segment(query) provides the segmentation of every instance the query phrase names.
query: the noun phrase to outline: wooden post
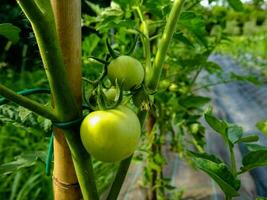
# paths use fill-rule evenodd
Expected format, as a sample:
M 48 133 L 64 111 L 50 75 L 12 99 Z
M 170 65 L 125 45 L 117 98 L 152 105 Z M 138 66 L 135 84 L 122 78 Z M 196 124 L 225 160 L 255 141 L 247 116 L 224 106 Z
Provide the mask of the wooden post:
M 65 66 L 66 68 L 67 76 L 71 84 L 70 86 L 73 97 L 74 95 L 79 106 L 81 103 L 81 35 L 81 2 L 78 0 L 51 0 L 56 22 L 57 31 L 59 38 Z M 74 168 L 71 156 L 71 154 L 63 134 L 59 129 L 55 129 L 54 150 L 54 168 L 53 177 L 54 199 L 57 200 L 76 200 L 81 199 L 81 194 Z M 77 134 L 78 138 L 79 136 L 78 132 Z M 81 113 L 81 107 L 80 110 Z

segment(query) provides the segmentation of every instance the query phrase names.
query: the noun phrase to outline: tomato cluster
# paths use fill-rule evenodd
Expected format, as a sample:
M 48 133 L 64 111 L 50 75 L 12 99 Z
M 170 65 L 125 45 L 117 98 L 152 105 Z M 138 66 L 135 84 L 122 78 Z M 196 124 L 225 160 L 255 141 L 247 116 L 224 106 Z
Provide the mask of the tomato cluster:
M 80 128 L 80 134 L 82 142 L 86 150 L 96 159 L 107 162 L 113 162 L 120 161 L 132 155 L 137 146 L 141 131 L 141 126 L 138 117 L 132 110 L 125 106 L 119 105 L 118 107 L 111 109 L 94 111 L 87 115 L 83 121 Z M 110 63 L 107 67 L 107 76 L 115 86 L 116 81 L 123 90 L 130 90 L 139 87 L 143 81 L 144 77 L 144 70 L 142 64 L 137 60 L 129 56 L 119 56 Z M 105 91 L 107 99 L 111 99 L 114 100 L 116 95 L 116 90 L 115 88 Z

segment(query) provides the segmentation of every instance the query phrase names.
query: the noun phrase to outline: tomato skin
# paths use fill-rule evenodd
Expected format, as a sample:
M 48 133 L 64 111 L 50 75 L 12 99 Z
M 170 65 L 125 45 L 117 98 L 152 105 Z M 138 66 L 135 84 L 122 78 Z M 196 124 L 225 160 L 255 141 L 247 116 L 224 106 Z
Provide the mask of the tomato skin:
M 115 87 L 112 87 L 104 91 L 105 94 L 107 98 L 108 102 L 111 102 L 115 101 L 116 95 L 117 95 L 117 91 Z
M 177 92 L 178 90 L 178 86 L 176 84 L 172 83 L 169 87 L 169 90 L 172 92 Z
M 169 80 L 165 79 L 167 80 L 164 80 L 160 81 L 159 85 L 159 89 L 166 90 L 167 90 L 170 85 L 171 84 Z
M 115 85 L 116 79 L 117 79 L 119 84 L 121 84 L 123 89 L 125 90 L 129 90 L 140 85 L 143 81 L 144 77 L 144 69 L 141 63 L 136 59 L 132 57 L 124 55 L 123 55 L 111 61 L 107 68 L 107 74 L 112 83 Z
M 95 111 L 86 116 L 81 125 L 80 132 L 81 139 L 84 146 L 87 151 L 94 157 L 99 160 L 106 162 L 115 162 L 120 161 L 130 156 L 134 151 L 136 149 L 141 132 L 141 126 L 138 118 L 136 114 L 131 110 L 125 106 L 118 106 L 117 108 L 103 111 Z

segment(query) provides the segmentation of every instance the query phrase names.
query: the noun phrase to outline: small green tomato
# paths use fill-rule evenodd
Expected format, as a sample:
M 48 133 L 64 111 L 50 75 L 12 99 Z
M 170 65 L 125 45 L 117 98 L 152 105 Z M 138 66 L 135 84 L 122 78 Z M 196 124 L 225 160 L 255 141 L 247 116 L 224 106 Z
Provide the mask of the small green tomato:
M 107 68 L 107 74 L 112 83 L 115 85 L 116 81 L 117 80 L 124 90 L 129 90 L 133 88 L 137 87 L 143 82 L 144 76 L 144 69 L 141 63 L 136 59 L 132 57 L 124 55 L 122 55 L 111 61 Z

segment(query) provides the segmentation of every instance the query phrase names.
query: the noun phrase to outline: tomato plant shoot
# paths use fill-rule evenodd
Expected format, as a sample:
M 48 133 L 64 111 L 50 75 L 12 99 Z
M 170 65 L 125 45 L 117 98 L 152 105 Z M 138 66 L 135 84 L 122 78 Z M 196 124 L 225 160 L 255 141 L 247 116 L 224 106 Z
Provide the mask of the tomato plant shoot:
M 108 76 L 113 84 L 115 84 L 116 80 L 117 80 L 124 90 L 129 90 L 135 87 L 138 87 L 142 82 L 144 78 L 144 70 L 142 64 L 136 59 L 132 57 L 128 56 L 122 55 L 112 61 L 111 62 L 108 66 Z
M 124 106 L 120 106 L 115 109 L 113 109 L 102 111 L 95 111 L 91 113 L 83 120 L 80 131 L 81 135 L 81 139 L 84 146 L 88 152 L 92 154 L 96 159 L 107 162 L 114 162 L 122 160 L 128 157 L 133 153 L 137 146 L 139 137 L 141 132 L 141 128 L 140 123 L 136 115 L 133 111 L 128 108 Z

